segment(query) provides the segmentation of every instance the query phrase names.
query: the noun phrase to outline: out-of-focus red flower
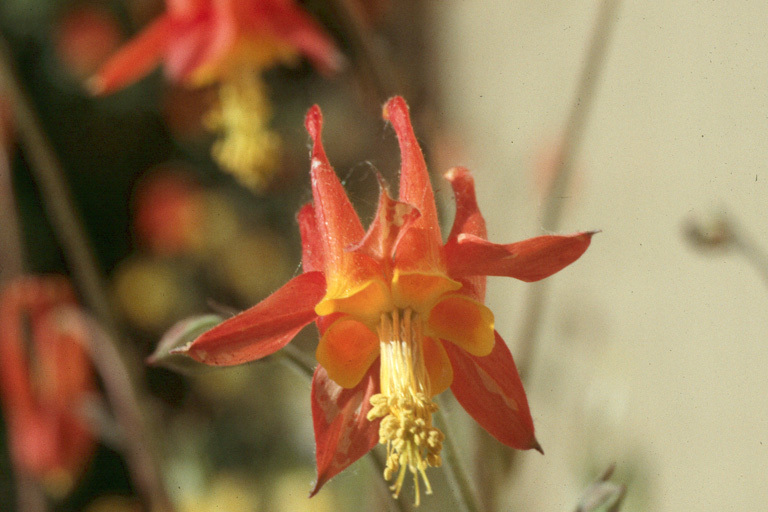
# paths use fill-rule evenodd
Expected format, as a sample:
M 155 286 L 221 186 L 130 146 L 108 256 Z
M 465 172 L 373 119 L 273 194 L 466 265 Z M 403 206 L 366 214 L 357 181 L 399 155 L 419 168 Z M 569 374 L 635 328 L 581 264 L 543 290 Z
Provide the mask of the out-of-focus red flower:
M 332 71 L 339 67 L 340 57 L 333 43 L 316 22 L 292 0 L 166 0 L 167 11 L 112 57 L 91 81 L 91 89 L 97 94 L 108 94 L 141 78 L 163 62 L 167 76 L 173 81 L 196 85 L 213 82 L 237 69 L 245 68 L 259 70 L 294 59 L 297 53 L 305 55 L 322 71 Z
M 384 477 L 395 480 L 392 489 L 397 497 L 407 473 L 412 473 L 419 503 L 419 477 L 431 492 L 425 469 L 441 465 L 442 432 L 433 426 L 434 396 L 450 387 L 466 411 L 500 442 L 517 449 L 539 449 L 525 393 L 508 347 L 494 329 L 494 315 L 484 304 L 486 275 L 513 277 L 528 282 L 548 277 L 578 259 L 590 245 L 591 231 L 565 236 L 543 236 L 503 246 L 486 241 L 485 223 L 476 204 L 473 178 L 465 168 L 453 168 L 445 175 L 455 191 L 457 209 L 454 224 L 446 243 L 442 241 L 434 198 L 425 162 L 412 128 L 405 100 L 395 96 L 384 105 L 384 118 L 392 123 L 400 144 L 402 159 L 399 200 L 392 199 L 383 184 L 377 214 L 366 233 L 326 156 L 321 140 L 322 116 L 317 105 L 308 111 L 305 124 L 314 144 L 311 159 L 312 204 L 305 205 L 297 214 L 303 243 L 303 272 L 262 302 L 212 329 L 178 351 L 209 365 L 231 365 L 262 358 L 285 346 L 301 329 L 315 320 L 321 333 L 312 388 L 312 410 L 315 432 L 318 479 L 313 492 L 380 442 L 387 445 L 388 456 Z
M 66 492 L 85 467 L 95 447 L 94 437 L 80 415 L 85 400 L 96 388 L 94 374 L 84 346 L 86 339 L 85 326 L 75 324 L 70 320 L 63 324 L 56 310 L 77 306 L 73 290 L 64 278 L 54 276 L 16 278 L 5 286 L 0 295 L 0 359 L 3 365 L 0 374 L 0 394 L 13 464 L 17 471 L 23 472 L 41 481 L 54 492 Z
M 163 171 L 152 174 L 140 182 L 136 189 L 134 197 L 134 229 L 138 242 L 156 254 L 168 256 L 195 250 L 202 244 L 205 205 L 201 187 L 190 178 L 180 172 Z
M 93 74 L 117 48 L 121 39 L 121 32 L 114 17 L 105 11 L 95 6 L 79 6 L 65 13 L 57 24 L 54 35 L 55 47 L 60 59 L 68 71 L 77 78 L 86 78 Z
M 332 41 L 314 20 L 292 0 L 167 0 L 165 13 L 114 55 L 88 83 L 93 94 L 108 94 L 124 87 L 145 76 L 162 62 L 170 81 L 193 87 L 216 84 L 218 88 L 218 101 L 202 119 L 206 129 L 219 135 L 212 147 L 212 155 L 222 169 L 232 174 L 244 185 L 261 193 L 270 186 L 279 167 L 280 139 L 269 127 L 271 108 L 261 76 L 262 71 L 279 63 L 290 63 L 303 54 L 321 71 L 329 73 L 340 68 L 343 59 Z

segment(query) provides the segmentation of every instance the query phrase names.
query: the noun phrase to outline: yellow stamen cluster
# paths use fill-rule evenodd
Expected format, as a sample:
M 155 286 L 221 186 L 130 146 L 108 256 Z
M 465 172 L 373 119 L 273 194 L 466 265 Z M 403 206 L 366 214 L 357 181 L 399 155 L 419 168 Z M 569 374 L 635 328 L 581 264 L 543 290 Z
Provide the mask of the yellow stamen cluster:
M 280 138 L 268 128 L 271 112 L 264 85 L 258 73 L 247 68 L 233 73 L 219 84 L 219 100 L 216 106 L 206 115 L 205 122 L 207 129 L 220 134 L 212 147 L 212 156 L 223 170 L 232 174 L 244 185 L 258 192 L 265 190 L 272 180 L 279 158 Z
M 371 397 L 370 401 L 373 407 L 367 415 L 369 421 L 382 418 L 379 431 L 379 443 L 387 445 L 387 457 L 384 478 L 389 481 L 397 474 L 396 480 L 390 488 L 395 498 L 399 496 L 407 469 L 413 474 L 415 491 L 415 505 L 419 506 L 420 498 L 419 475 L 423 479 L 427 494 L 433 493 L 425 471 L 429 466 L 438 467 L 442 462 L 440 455 L 445 434 L 432 425 L 432 416 L 439 408 L 431 399 L 431 389 L 423 353 L 422 323 L 418 314 L 409 309 L 403 309 L 382 314 L 378 332 L 381 345 L 381 393 Z

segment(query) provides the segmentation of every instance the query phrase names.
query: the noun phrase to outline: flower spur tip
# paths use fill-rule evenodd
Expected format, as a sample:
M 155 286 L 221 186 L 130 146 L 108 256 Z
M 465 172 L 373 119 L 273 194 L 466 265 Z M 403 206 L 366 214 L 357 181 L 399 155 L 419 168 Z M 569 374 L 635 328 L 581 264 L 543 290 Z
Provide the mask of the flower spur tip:
M 408 115 L 409 110 L 406 101 L 400 96 L 394 96 L 385 103 L 382 110 L 382 115 L 384 119 L 393 123 L 404 118 L 408 119 L 409 113 Z
M 315 141 L 319 139 L 322 129 L 323 120 L 321 111 L 318 105 L 313 105 L 308 111 L 305 118 L 305 126 L 311 138 Z

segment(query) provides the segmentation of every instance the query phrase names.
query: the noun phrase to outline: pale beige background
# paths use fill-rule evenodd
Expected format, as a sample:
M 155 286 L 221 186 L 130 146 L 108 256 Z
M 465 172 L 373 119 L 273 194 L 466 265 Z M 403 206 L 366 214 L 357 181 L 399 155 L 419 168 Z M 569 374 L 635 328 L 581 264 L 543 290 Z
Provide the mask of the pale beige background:
M 622 3 L 593 110 L 578 157 L 580 173 L 561 230 L 603 229 L 582 261 L 553 278 L 541 345 L 529 392 L 538 435 L 547 455 L 525 454 L 525 472 L 509 486 L 510 502 L 526 504 L 516 510 L 571 510 L 590 466 L 613 462 L 635 468 L 635 502 L 660 511 L 767 510 L 768 501 L 768 290 L 752 267 L 734 253 L 701 254 L 690 247 L 680 234 L 684 219 L 722 211 L 737 219 L 755 239 L 768 246 L 768 4 L 763 0 L 731 2 L 682 0 Z M 542 233 L 538 199 L 530 177 L 535 154 L 558 137 L 569 108 L 598 5 L 595 1 L 449 0 L 431 3 L 437 25 L 434 39 L 443 73 L 441 85 L 447 116 L 468 145 L 466 165 L 474 170 L 492 241 L 509 242 Z M 514 348 L 526 285 L 492 280 L 488 301 L 496 313 L 498 329 Z

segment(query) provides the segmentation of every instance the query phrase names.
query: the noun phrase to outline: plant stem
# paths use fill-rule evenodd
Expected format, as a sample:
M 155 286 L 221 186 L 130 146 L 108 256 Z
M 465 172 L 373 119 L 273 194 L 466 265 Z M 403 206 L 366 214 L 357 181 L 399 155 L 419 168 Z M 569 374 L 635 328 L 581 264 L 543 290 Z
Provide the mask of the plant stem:
M 46 496 L 39 482 L 30 476 L 20 472 L 15 475 L 17 492 L 17 504 L 19 512 L 47 512 L 49 509 Z
M 172 510 L 172 506 L 163 486 L 163 481 L 155 455 L 153 439 L 148 436 L 147 426 L 133 381 L 124 364 L 116 342 L 97 320 L 75 308 L 71 308 L 60 312 L 63 322 L 83 322 L 89 333 L 87 350 L 96 369 L 101 378 L 113 412 L 121 431 L 121 437 L 124 442 L 122 448 L 132 479 L 138 491 L 150 505 L 152 512 L 167 512 Z
M 97 264 L 63 177 L 64 173 L 47 138 L 40 127 L 39 122 L 16 74 L 9 46 L 4 36 L 0 33 L 0 90 L 10 102 L 17 130 L 52 225 L 56 232 L 68 264 L 83 296 L 84 303 L 94 314 L 98 322 L 90 322 L 99 344 L 93 343 L 94 364 L 101 364 L 95 359 L 102 356 L 110 361 L 111 366 L 100 368 L 106 389 L 112 387 L 115 394 L 112 405 L 119 421 L 127 421 L 121 426 L 128 436 L 133 436 L 145 447 L 131 446 L 136 452 L 125 456 L 132 463 L 143 465 L 140 475 L 150 475 L 158 480 L 152 482 L 136 481 L 137 486 L 148 493 L 142 497 L 148 500 L 153 511 L 171 511 L 172 507 L 161 483 L 160 470 L 151 454 L 137 455 L 153 444 L 154 439 L 143 419 L 139 397 L 141 385 L 138 369 L 142 367 L 140 360 L 125 343 L 119 344 L 119 332 Z
M 605 0 L 601 5 L 585 61 L 580 76 L 556 162 L 555 177 L 543 207 L 542 225 L 546 231 L 555 231 L 558 227 L 562 216 L 563 198 L 567 192 L 572 172 L 573 162 L 583 138 L 584 129 L 593 103 L 596 88 L 605 59 L 605 55 L 618 9 L 621 0 Z M 516 353 L 516 362 L 521 378 L 525 381 L 531 368 L 545 304 L 544 296 L 547 289 L 547 281 L 530 285 L 523 318 L 525 318 Z
M 451 487 L 464 512 L 478 512 L 481 510 L 478 497 L 466 472 L 457 455 L 458 452 L 449 431 L 445 410 L 441 403 L 441 409 L 436 412 L 433 417 L 438 428 L 442 431 L 445 436 L 444 443 L 444 460 L 443 468 L 444 468 Z
M 362 9 L 354 0 L 330 0 L 328 3 L 333 14 L 340 24 L 345 37 L 351 47 L 352 52 L 356 54 L 356 59 L 358 66 L 357 73 L 360 80 L 368 90 L 369 102 L 375 112 L 379 110 L 382 102 L 394 94 L 404 94 L 402 90 L 405 84 L 396 78 L 401 75 L 396 70 L 369 29 L 363 19 Z
M 307 377 L 311 381 L 314 374 L 314 367 L 313 363 L 307 355 L 301 350 L 290 343 L 282 348 L 278 354 L 280 356 L 280 360 L 290 367 Z
M 546 231 L 556 231 L 559 226 L 572 173 L 574 160 L 583 139 L 584 130 L 593 104 L 596 89 L 603 66 L 608 45 L 621 0 L 604 0 L 600 6 L 597 18 L 565 127 L 562 143 L 559 149 L 553 181 L 542 209 L 542 225 Z M 529 285 L 523 313 L 523 322 L 515 352 L 515 360 L 521 378 L 525 383 L 529 376 L 534 363 L 549 284 L 547 280 Z M 480 468 L 486 475 L 489 482 L 484 485 L 491 488 L 498 486 L 503 478 L 509 478 L 515 467 L 518 452 L 512 451 L 499 452 L 493 451 L 486 446 L 481 446 L 481 451 L 497 461 L 498 467 L 491 462 L 485 464 L 501 469 L 495 475 L 486 469 Z M 494 442 L 487 436 L 482 436 L 488 442 Z
M 18 215 L 15 202 L 13 182 L 11 174 L 10 155 L 6 143 L 9 134 L 4 133 L 4 123 L 0 118 L 0 220 L 0 280 L 0 288 L 9 281 L 23 273 L 24 254 Z M 22 472 L 17 472 L 15 479 L 18 509 L 22 512 L 43 512 L 48 509 L 44 492 L 37 481 Z
M 17 209 L 13 192 L 14 191 L 10 161 L 11 153 L 5 143 L 8 138 L 3 129 L 4 120 L 0 119 L 0 219 L 3 219 L 0 223 L 0 285 L 21 274 L 23 270 L 24 254 Z
M 0 33 L 0 88 L 7 97 L 12 107 L 17 129 L 32 171 L 39 187 L 51 222 L 58 236 L 68 263 L 80 288 L 87 306 L 94 312 L 101 323 L 115 330 L 116 323 L 113 317 L 96 262 L 77 214 L 71 197 L 63 178 L 63 172 L 31 106 L 16 75 L 9 47 L 4 37 Z

